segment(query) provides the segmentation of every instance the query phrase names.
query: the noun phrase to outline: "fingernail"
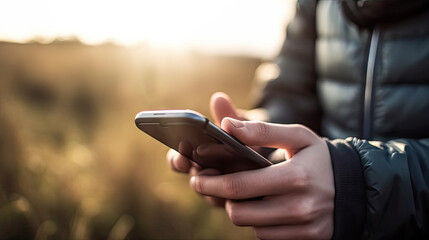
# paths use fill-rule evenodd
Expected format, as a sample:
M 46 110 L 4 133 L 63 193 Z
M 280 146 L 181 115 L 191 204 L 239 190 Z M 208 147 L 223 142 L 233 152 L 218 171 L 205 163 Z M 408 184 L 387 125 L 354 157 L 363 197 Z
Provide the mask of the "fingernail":
M 240 128 L 244 127 L 244 123 L 243 122 L 232 118 L 228 118 L 228 119 L 232 125 L 236 128 Z

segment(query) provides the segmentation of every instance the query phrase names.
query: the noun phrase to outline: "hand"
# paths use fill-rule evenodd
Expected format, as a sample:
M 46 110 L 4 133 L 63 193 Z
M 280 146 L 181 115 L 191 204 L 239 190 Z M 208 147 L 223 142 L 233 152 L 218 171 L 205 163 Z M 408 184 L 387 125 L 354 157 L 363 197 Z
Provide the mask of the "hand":
M 223 93 L 216 93 L 212 95 L 210 102 L 210 109 L 215 123 L 220 127 L 220 123 L 224 117 L 231 117 L 237 119 L 245 120 L 246 119 L 240 115 L 242 111 L 237 109 L 233 104 L 229 96 Z M 193 167 L 196 167 L 196 165 L 186 158 L 171 148 L 167 154 L 167 158 L 173 170 L 184 173 L 189 173 Z
M 223 93 L 216 93 L 212 95 L 210 102 L 210 110 L 216 124 L 220 126 L 220 123 L 224 117 L 231 117 L 237 119 L 245 120 L 244 116 L 246 112 L 242 110 L 237 109 L 233 104 L 229 96 Z M 167 159 L 172 169 L 178 172 L 184 173 L 188 173 L 192 176 L 199 175 L 216 175 L 220 174 L 217 170 L 213 169 L 202 169 L 197 165 L 171 148 L 167 154 Z M 223 207 L 226 200 L 212 197 L 205 197 L 207 201 L 208 201 L 214 205 Z M 251 112 L 252 116 L 255 117 L 259 114 L 264 113 L 259 110 L 258 112 L 255 111 Z
M 232 222 L 239 226 L 252 226 L 257 237 L 264 239 L 331 239 L 333 232 L 333 221 L 334 199 L 335 192 L 331 162 L 328 148 L 324 140 L 302 125 L 287 125 L 271 124 L 260 122 L 248 122 L 225 118 L 222 122 L 222 128 L 249 146 L 261 146 L 285 149 L 287 161 L 261 169 L 216 176 L 192 176 L 190 183 L 194 190 L 201 194 L 214 197 L 227 199 L 225 207 Z M 255 198 L 256 197 L 264 197 L 260 200 L 235 201 Z

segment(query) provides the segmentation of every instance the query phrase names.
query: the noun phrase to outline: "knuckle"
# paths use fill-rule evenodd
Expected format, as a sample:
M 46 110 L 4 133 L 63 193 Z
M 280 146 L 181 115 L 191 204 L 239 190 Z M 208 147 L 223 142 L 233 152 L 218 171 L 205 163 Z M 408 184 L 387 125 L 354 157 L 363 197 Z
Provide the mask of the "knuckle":
M 254 226 L 253 231 L 255 236 L 259 239 L 263 239 L 267 238 L 265 231 L 264 232 L 261 228 L 255 227 Z
M 181 173 L 185 173 L 189 171 L 189 163 L 188 165 L 187 160 L 178 158 L 176 159 L 174 159 L 172 163 L 174 170 Z
M 202 193 L 200 192 L 204 192 L 205 188 L 203 182 L 199 177 L 195 177 L 197 178 L 194 178 L 194 187 L 196 191 Z
M 189 171 L 188 162 L 190 160 L 188 160 L 181 155 L 176 152 L 174 152 L 170 150 L 167 154 L 167 157 L 166 157 L 171 169 L 177 172 L 185 173 Z
M 172 153 L 171 155 L 169 151 L 166 156 L 166 159 L 168 163 L 170 166 L 171 167 L 173 168 L 174 166 L 173 164 L 174 156 Z
M 294 125 L 296 133 L 297 134 L 302 137 L 306 137 L 310 134 L 309 133 L 308 129 L 304 126 L 300 124 L 296 124 L 298 125 Z
M 229 207 L 228 215 L 232 223 L 237 226 L 243 226 L 244 224 L 242 219 L 239 213 L 239 211 L 237 211 L 236 206 L 235 204 L 231 204 Z
M 265 136 L 263 137 L 270 136 L 271 134 L 271 128 L 267 124 L 257 121 L 259 122 L 255 122 L 255 129 L 256 129 L 255 134 L 256 136 L 254 137 L 260 137 Z
M 319 225 L 313 224 L 314 225 L 310 225 L 305 232 L 306 232 L 306 238 L 309 239 L 321 239 L 323 231 Z
M 181 173 L 179 172 L 183 172 L 179 169 L 177 162 L 174 160 L 173 159 L 170 163 L 170 167 L 173 171 Z
M 227 196 L 228 196 L 233 199 L 234 199 L 242 195 L 245 191 L 245 184 L 243 180 L 239 178 L 229 178 L 227 179 L 226 179 L 223 185 L 223 188 Z
M 294 168 L 293 175 L 291 181 L 291 186 L 298 191 L 305 191 L 310 189 L 311 185 L 311 177 L 307 171 L 301 166 L 296 165 Z
M 305 201 L 300 201 L 298 202 L 293 210 L 293 214 L 295 219 L 300 222 L 311 222 L 315 220 L 316 207 L 313 201 L 311 200 L 303 200 Z
M 310 129 L 303 125 L 299 124 L 294 124 L 292 125 L 296 139 L 302 139 L 305 141 L 310 141 L 314 139 L 314 134 Z

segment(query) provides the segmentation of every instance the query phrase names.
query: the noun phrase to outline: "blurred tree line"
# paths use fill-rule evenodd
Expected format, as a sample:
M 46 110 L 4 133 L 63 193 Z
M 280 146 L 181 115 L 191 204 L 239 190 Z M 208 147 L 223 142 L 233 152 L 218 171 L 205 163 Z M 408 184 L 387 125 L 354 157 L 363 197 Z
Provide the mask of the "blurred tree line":
M 24 44 L 0 42 L 0 239 L 233 239 L 254 238 L 251 229 L 233 227 L 223 210 L 209 208 L 203 200 L 188 188 L 187 177 L 170 171 L 165 160 L 166 148 L 138 130 L 133 121 L 136 113 L 143 110 L 166 109 L 193 109 L 209 116 L 208 103 L 210 95 L 217 91 L 223 91 L 233 96 L 237 106 L 244 108 L 250 107 L 249 95 L 255 70 L 262 60 L 252 58 L 224 56 L 212 56 L 195 53 L 176 53 L 157 51 L 147 46 L 133 47 L 122 47 L 111 44 L 88 46 L 76 41 L 55 41 L 49 45 L 35 42 Z

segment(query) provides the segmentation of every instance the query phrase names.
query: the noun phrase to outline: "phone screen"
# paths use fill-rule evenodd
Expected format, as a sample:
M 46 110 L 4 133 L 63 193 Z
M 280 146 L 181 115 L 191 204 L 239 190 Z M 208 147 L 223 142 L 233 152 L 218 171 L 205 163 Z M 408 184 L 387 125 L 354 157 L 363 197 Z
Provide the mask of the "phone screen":
M 204 168 L 214 168 L 223 173 L 228 173 L 259 168 L 271 165 L 270 162 L 248 147 L 200 115 L 193 115 L 191 114 L 170 114 L 169 116 L 161 115 L 147 114 L 143 118 L 141 114 L 139 120 L 136 116 L 136 124 L 140 129 L 164 144 L 174 149 L 191 160 L 197 163 Z

